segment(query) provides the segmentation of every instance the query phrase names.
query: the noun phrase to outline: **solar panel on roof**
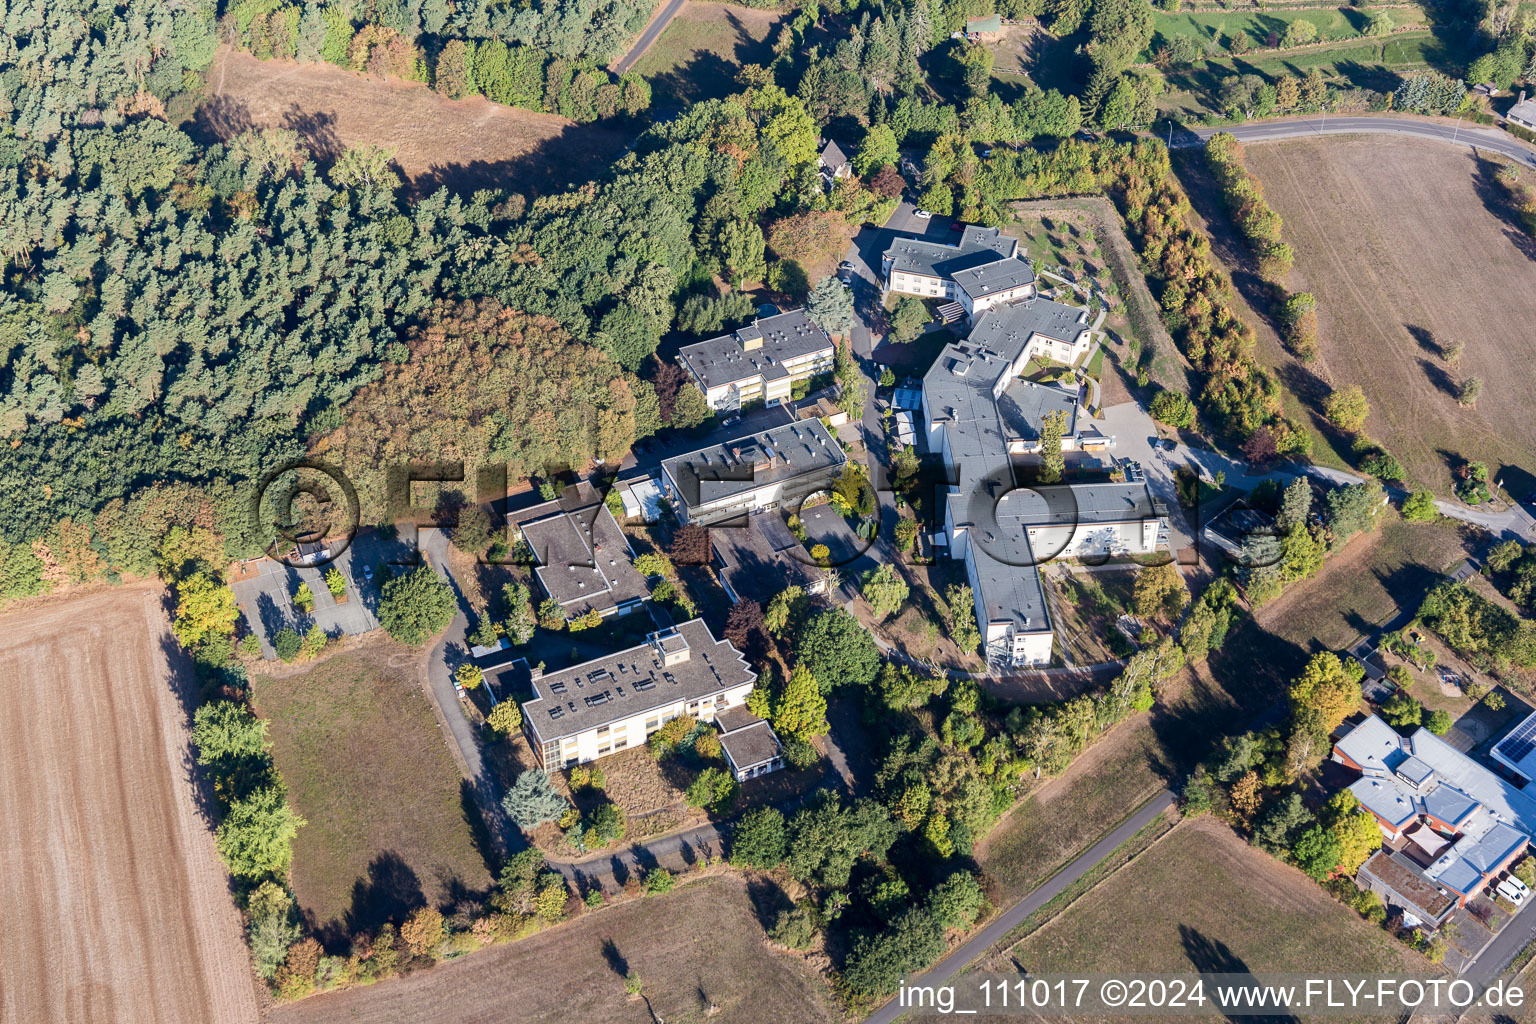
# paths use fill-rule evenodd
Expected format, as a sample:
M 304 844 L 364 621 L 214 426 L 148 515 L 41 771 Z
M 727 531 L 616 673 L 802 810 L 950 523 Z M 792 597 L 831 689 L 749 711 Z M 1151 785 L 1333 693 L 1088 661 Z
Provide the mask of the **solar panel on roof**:
M 1536 747 L 1536 716 L 1532 716 L 1523 722 L 1508 736 L 1497 745 L 1497 750 L 1503 757 L 1518 763 Z

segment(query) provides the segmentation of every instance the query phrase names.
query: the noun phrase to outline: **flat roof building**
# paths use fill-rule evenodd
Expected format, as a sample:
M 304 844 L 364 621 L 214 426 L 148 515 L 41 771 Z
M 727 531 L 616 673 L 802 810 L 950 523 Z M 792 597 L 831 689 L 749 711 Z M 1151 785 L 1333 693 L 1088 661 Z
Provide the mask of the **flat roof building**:
M 695 619 L 649 635 L 644 643 L 554 672 L 540 673 L 520 664 L 535 697 L 523 703 L 524 730 L 540 765 L 549 770 L 586 762 L 641 743 L 668 721 L 686 714 L 711 722 L 723 711 L 744 705 L 757 676 L 730 641 L 715 639 L 702 619 Z
M 776 512 L 766 511 L 749 515 L 745 523 L 713 529 L 710 535 L 722 585 L 731 601 L 752 600 L 766 606 L 773 596 L 788 586 L 800 586 L 809 594 L 819 594 L 828 588 L 828 573 L 810 560 L 809 554 Z
M 829 335 L 811 320 L 804 309 L 797 309 L 758 319 L 731 333 L 681 347 L 677 360 L 702 391 L 710 408 L 718 410 L 736 410 L 747 402 L 760 401 L 768 405 L 777 405 L 790 397 L 793 383 L 832 369 L 836 350 Z
M 838 440 L 816 419 L 784 424 L 662 461 L 661 486 L 682 520 L 707 525 L 783 504 L 795 504 L 812 493 L 829 488 L 848 460 Z
M 568 489 L 562 498 L 508 514 L 508 524 L 515 527 L 536 561 L 535 576 L 544 593 L 565 608 L 572 618 L 595 610 L 601 615 L 624 614 L 637 608 L 650 595 L 646 580 L 633 567 L 633 552 L 624 533 L 593 487 L 584 483 Z
M 1334 744 L 1334 760 L 1362 773 L 1350 788 L 1365 810 L 1373 815 L 1387 840 L 1410 839 L 1432 859 L 1422 870 L 1423 878 L 1449 893 L 1455 905 L 1463 905 L 1485 889 L 1526 852 L 1536 831 L 1536 800 L 1421 726 L 1406 738 L 1374 714 L 1366 718 Z M 1418 908 L 1429 913 L 1432 908 L 1419 901 Z M 1381 877 L 1374 867 L 1370 877 Z
M 1040 299 L 989 309 L 978 317 L 968 339 L 946 346 L 924 378 L 921 404 L 929 449 L 955 470 L 958 484 L 944 503 L 944 536 L 951 558 L 964 559 L 989 664 L 1000 667 L 1043 664 L 1051 658 L 1053 632 L 1038 565 L 1054 558 L 1151 553 L 1166 541 L 1167 509 L 1153 498 L 1145 483 L 1063 484 L 1018 490 L 1012 456 L 1038 451 L 1045 416 L 1060 412 L 1066 419 L 1062 448 L 1071 451 L 1087 443 L 1078 421 L 1078 390 L 1023 381 L 1018 374 L 1036 355 L 1070 362 L 1090 349 L 1092 333 L 1086 310 Z M 1094 442 L 1108 442 L 1094 430 Z
M 965 227 L 957 243 L 915 238 L 897 238 L 883 254 L 883 268 L 890 291 L 959 302 L 967 316 L 975 316 L 995 306 L 1036 296 L 1036 277 L 1032 266 L 1019 252 L 1017 239 L 1002 234 L 1000 229 L 971 225 Z

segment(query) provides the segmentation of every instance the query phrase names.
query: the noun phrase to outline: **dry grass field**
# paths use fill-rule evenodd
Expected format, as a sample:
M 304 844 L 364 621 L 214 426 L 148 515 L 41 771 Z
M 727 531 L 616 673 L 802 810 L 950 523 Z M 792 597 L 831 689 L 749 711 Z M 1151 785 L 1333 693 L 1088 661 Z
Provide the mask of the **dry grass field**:
M 45 601 L 0 616 L 0 860 L 0 918 L 0 1022 L 110 1024 L 132 1020 L 171 1024 L 240 1024 L 257 1020 L 256 988 L 239 921 L 193 779 L 185 710 L 177 691 L 190 688 L 189 674 L 170 635 L 159 588 L 140 585 Z
M 198 113 L 197 126 L 205 135 L 223 139 L 253 127 L 294 128 L 311 151 L 327 162 L 348 147 L 378 145 L 395 151 L 395 163 L 421 192 L 443 184 L 463 190 L 499 186 L 513 192 L 549 192 L 566 181 L 588 180 L 629 141 L 620 130 L 576 123 L 561 116 L 498 105 L 478 96 L 456 101 L 447 100 L 423 84 L 373 78 L 330 65 L 258 60 L 251 55 L 223 48 L 209 71 L 209 100 Z
M 633 70 L 652 82 L 654 104 L 660 108 L 679 107 L 705 99 L 727 96 L 735 90 L 735 75 L 740 66 L 751 63 L 767 65 L 773 57 L 768 41 L 784 12 L 692 0 L 687 2 L 648 51 L 638 61 Z
M 515 1021 L 521 1024 L 634 1024 L 654 1020 L 704 1022 L 711 1004 L 718 1008 L 711 1019 L 732 1024 L 810 1024 L 833 1021 L 819 978 L 799 960 L 768 950 L 745 884 L 739 877 L 721 876 L 682 886 L 671 895 L 647 898 L 595 913 L 513 944 L 497 947 L 393 982 L 308 999 L 272 1010 L 268 1024 L 399 1024 L 403 1022 L 462 1024 Z M 646 1000 L 626 998 L 623 976 L 631 970 L 643 981 Z
M 491 881 L 466 818 L 460 790 L 461 778 L 419 679 L 415 654 L 381 637 L 364 649 L 334 655 L 305 671 L 252 678 L 254 707 L 268 722 L 273 756 L 298 813 L 308 821 L 295 839 L 292 882 L 300 907 L 327 939 L 377 927 L 390 917 L 399 920 L 423 902 L 443 907 L 461 893 L 484 891 Z
M 1229 827 L 1209 816 L 1188 821 L 1013 948 L 1016 960 L 1031 972 L 1106 971 L 1137 973 L 1243 972 L 1404 973 L 1434 975 L 1435 967 L 1329 896 L 1301 872 L 1244 843 Z
M 1484 461 L 1518 493 L 1536 483 L 1536 460 L 1528 441 L 1536 430 L 1536 360 L 1530 359 L 1531 324 L 1536 321 L 1536 244 L 1503 218 L 1492 164 L 1464 150 L 1428 142 L 1372 137 L 1274 142 L 1247 146 L 1247 165 L 1260 179 L 1298 256 L 1291 288 L 1311 290 L 1318 298 L 1321 356 L 1309 369 L 1292 363 L 1286 370 L 1299 394 L 1309 393 L 1308 370 L 1335 387 L 1359 384 L 1373 406 L 1366 430 L 1396 454 L 1416 481 L 1448 498 L 1452 485 L 1450 465 L 1461 458 Z M 1485 386 L 1475 409 L 1461 408 L 1451 394 L 1457 379 L 1478 376 Z M 1440 350 L 1451 341 L 1465 343 L 1465 354 L 1455 368 L 1446 364 Z

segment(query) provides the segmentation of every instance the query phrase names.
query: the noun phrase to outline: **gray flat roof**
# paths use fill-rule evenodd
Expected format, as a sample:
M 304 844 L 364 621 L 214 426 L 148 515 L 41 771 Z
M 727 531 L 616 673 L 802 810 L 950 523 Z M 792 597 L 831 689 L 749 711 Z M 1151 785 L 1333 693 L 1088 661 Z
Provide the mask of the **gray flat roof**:
M 1062 412 L 1066 419 L 1065 438 L 1074 438 L 1078 432 L 1077 423 L 1079 388 L 1075 385 L 1064 388 L 1055 384 L 1043 384 L 1017 379 L 1009 383 L 997 402 L 998 413 L 1008 440 L 1038 441 L 1041 435 L 1046 415 L 1053 412 Z
M 891 263 L 890 270 L 941 278 L 952 278 L 958 273 L 1006 260 L 1020 262 L 1016 257 L 1018 240 L 1002 234 L 1000 229 L 971 225 L 966 227 L 957 243 L 952 243 L 916 238 L 897 238 L 882 255 Z
M 847 457 L 838 441 L 818 419 L 808 419 L 784 424 L 692 452 L 664 460 L 661 467 L 690 507 L 702 506 L 774 483 L 833 468 L 846 463 Z
M 1016 361 L 1034 335 L 1039 335 L 1071 344 L 1089 328 L 1086 309 L 1039 298 L 989 309 L 978 318 L 967 339 L 947 345 L 924 376 L 923 386 L 930 416 L 944 423 L 952 459 L 962 467 L 967 459 L 980 458 L 992 464 L 1007 453 L 1006 440 L 997 401 L 993 397 L 993 388 L 1004 371 Z
M 682 346 L 679 356 L 708 389 L 752 378 L 761 375 L 768 379 L 784 374 L 782 362 L 832 348 L 831 338 L 807 316 L 803 308 L 759 319 L 733 333 Z M 759 342 L 761 346 L 749 349 L 743 346 Z
M 1224 510 L 1206 524 L 1205 530 L 1239 545 L 1251 535 L 1274 535 L 1274 521 L 1272 517 L 1252 507 L 1240 499 Z
M 1049 610 L 1037 566 L 1058 554 L 1057 550 L 1035 551 L 1027 532 L 1035 527 L 1132 523 L 1161 517 L 1167 513 L 1153 498 L 1144 482 L 1113 484 L 1064 484 L 1009 490 L 993 500 L 984 490 L 974 496 L 964 491 L 950 495 L 952 521 L 969 526 L 971 558 L 975 561 L 983 606 L 989 622 L 1005 622 L 1019 632 L 1042 632 L 1050 629 Z
M 522 704 L 525 719 L 542 742 L 573 735 L 681 702 L 699 700 L 755 680 L 756 674 L 729 641 L 715 639 L 702 619 L 692 619 L 670 630 L 656 633 L 643 644 L 529 680 L 536 697 Z M 663 663 L 663 652 L 673 653 L 686 647 L 687 658 L 669 665 Z
M 744 525 L 712 527 L 710 535 L 715 553 L 722 563 L 721 577 L 740 598 L 766 604 L 777 593 L 791 585 L 808 586 L 821 571 L 810 563 L 809 555 L 775 510 L 768 510 L 751 514 Z
M 974 300 L 1036 282 L 1035 272 L 1027 261 L 1015 258 L 1008 258 L 989 262 L 981 266 L 954 272 L 952 276 L 957 286 Z
M 720 737 L 722 747 L 733 767 L 738 770 L 744 770 L 767 762 L 779 755 L 781 748 L 767 721 L 760 720 L 752 724 L 736 730 L 724 733 Z
M 590 505 L 562 498 L 507 515 L 509 524 L 517 526 L 539 563 L 534 572 L 545 592 L 559 604 L 582 611 L 592 607 L 602 611 L 648 596 L 647 581 L 632 567 L 633 552 L 612 514 L 592 490 Z

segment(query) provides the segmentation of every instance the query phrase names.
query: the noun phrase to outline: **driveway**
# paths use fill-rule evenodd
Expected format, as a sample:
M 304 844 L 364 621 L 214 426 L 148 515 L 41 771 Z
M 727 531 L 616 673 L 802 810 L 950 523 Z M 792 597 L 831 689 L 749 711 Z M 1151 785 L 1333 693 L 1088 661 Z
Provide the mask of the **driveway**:
M 264 658 L 276 658 L 270 639 L 285 626 L 302 634 L 317 624 L 330 637 L 361 634 L 380 628 L 376 615 L 380 564 L 407 560 L 409 546 L 398 540 L 387 539 L 372 530 L 360 532 L 349 547 L 334 561 L 322 566 L 294 568 L 265 557 L 248 565 L 254 576 L 230 584 L 250 629 L 259 638 Z M 325 572 L 335 566 L 347 580 L 346 602 L 338 603 L 324 583 Z M 301 583 L 307 583 L 316 600 L 313 613 L 302 614 L 293 606 L 292 597 Z M 375 582 L 368 582 L 363 575 L 363 566 L 375 566 Z

